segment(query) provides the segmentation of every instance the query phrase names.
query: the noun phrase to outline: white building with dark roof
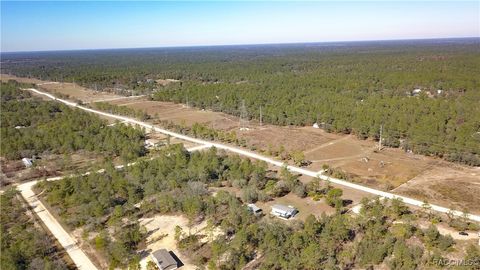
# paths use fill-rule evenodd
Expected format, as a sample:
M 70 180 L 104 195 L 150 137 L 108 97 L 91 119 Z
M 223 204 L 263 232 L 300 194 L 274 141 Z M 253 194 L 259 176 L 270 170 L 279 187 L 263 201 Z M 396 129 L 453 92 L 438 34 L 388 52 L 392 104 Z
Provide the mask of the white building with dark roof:
M 262 209 L 258 207 L 254 204 L 248 204 L 247 206 L 248 210 L 254 214 L 254 215 L 258 216 L 262 215 Z

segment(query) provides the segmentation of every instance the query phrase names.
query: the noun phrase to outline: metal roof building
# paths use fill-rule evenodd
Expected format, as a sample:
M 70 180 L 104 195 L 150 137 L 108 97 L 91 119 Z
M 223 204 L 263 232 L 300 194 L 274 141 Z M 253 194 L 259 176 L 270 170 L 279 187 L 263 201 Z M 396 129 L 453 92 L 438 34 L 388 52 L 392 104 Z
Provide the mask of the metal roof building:
M 297 211 L 294 207 L 290 206 L 287 206 L 279 204 L 274 204 L 276 205 L 272 205 L 271 214 L 283 218 L 288 218 L 286 219 L 293 217 L 297 212 Z
M 151 255 L 152 259 L 159 268 L 161 270 L 173 270 L 178 268 L 178 264 L 177 262 L 169 252 L 165 249 L 160 249 L 151 253 Z

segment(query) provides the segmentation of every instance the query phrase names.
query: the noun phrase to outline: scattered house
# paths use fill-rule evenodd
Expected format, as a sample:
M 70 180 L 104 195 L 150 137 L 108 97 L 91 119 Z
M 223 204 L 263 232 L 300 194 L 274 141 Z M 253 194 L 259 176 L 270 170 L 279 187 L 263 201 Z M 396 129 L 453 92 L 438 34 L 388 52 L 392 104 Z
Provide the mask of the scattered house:
M 316 129 L 320 128 L 318 124 L 319 123 L 314 123 L 313 126 L 313 128 L 317 128 Z
M 412 95 L 415 96 L 421 95 L 419 94 L 423 91 L 421 89 L 417 88 L 418 89 L 414 89 L 412 92 Z
M 281 218 L 289 219 L 290 218 L 294 216 L 299 211 L 292 206 L 287 206 L 279 204 L 276 204 L 272 206 L 271 213 L 272 214 Z
M 151 257 L 153 261 L 157 266 L 160 270 L 173 270 L 178 268 L 178 264 L 174 257 L 165 249 L 160 249 L 151 253 Z
M 27 158 L 22 158 L 22 163 L 26 166 L 24 167 L 28 168 L 33 166 L 33 159 Z
M 145 142 L 145 146 L 148 148 L 155 148 L 161 145 L 162 143 L 162 141 L 158 139 L 152 138 L 148 139 L 146 139 Z
M 15 129 L 21 129 L 25 128 L 25 126 L 15 126 Z
M 263 212 L 263 210 L 255 205 L 256 204 L 248 204 L 247 206 L 248 210 L 252 212 L 255 216 L 261 216 Z
M 443 90 L 439 89 L 437 91 L 437 95 L 441 95 L 443 92 Z
M 358 214 L 356 215 L 360 214 L 360 211 L 362 207 L 362 204 L 358 204 L 356 205 L 350 209 L 352 213 L 353 212 L 354 214 Z

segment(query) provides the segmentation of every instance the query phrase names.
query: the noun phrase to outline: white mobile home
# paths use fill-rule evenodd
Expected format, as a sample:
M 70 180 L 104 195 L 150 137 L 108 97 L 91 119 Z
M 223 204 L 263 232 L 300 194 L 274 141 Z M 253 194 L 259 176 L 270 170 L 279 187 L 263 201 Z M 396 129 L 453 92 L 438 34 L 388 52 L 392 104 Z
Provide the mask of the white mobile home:
M 279 217 L 287 219 L 293 217 L 298 212 L 295 208 L 291 206 L 287 206 L 279 204 L 274 204 L 276 205 L 273 205 L 271 210 L 271 214 Z

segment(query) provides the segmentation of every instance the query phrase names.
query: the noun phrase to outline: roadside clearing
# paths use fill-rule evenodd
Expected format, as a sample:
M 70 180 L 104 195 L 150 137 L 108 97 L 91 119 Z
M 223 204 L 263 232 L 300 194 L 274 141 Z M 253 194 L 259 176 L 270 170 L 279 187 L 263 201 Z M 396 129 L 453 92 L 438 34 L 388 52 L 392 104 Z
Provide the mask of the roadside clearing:
M 329 177 L 329 176 L 316 172 L 293 166 L 284 164 L 284 163 L 252 152 L 223 144 L 210 142 L 191 137 L 160 128 L 155 126 L 135 119 L 104 112 L 78 105 L 77 103 L 58 98 L 48 93 L 43 92 L 33 88 L 24 89 L 60 102 L 70 106 L 101 115 L 138 125 L 145 128 L 181 139 L 204 145 L 210 145 L 219 149 L 233 152 L 240 155 L 263 161 L 278 167 L 285 167 L 290 171 L 310 176 L 319 178 L 326 181 L 359 190 L 385 198 L 392 199 L 396 198 L 400 199 L 405 203 L 413 206 L 420 207 L 424 206 L 425 202 L 383 191 L 352 183 L 341 179 Z M 430 208 L 434 211 L 442 213 L 450 213 L 456 216 L 465 216 L 463 212 L 436 205 L 429 204 Z M 466 217 L 471 220 L 478 222 L 480 222 L 480 215 L 467 214 Z

